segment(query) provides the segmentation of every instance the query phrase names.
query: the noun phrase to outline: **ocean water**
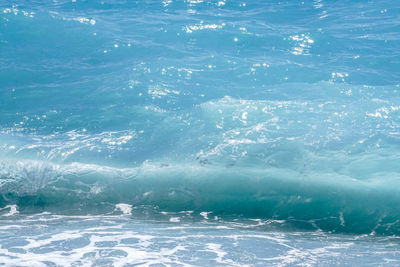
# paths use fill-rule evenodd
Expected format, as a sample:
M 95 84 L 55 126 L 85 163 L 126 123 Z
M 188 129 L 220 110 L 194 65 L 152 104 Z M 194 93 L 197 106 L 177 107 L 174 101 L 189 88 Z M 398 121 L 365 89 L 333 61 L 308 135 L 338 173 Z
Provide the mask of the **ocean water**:
M 400 2 L 394 0 L 288 1 L 253 0 L 249 1 L 209 0 L 82 0 L 22 1 L 0 0 L 0 265 L 9 266 L 353 266 L 400 266 Z

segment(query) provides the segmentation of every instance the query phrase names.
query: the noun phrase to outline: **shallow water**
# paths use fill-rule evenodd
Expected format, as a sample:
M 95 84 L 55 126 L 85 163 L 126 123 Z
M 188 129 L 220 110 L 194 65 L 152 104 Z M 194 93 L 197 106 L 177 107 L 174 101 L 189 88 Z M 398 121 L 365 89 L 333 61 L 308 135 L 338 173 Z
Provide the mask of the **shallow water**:
M 157 220 L 137 220 L 128 216 L 57 216 L 46 214 L 13 217 L 7 220 L 0 220 L 1 244 L 0 259 L 4 265 L 31 266 L 191 266 L 333 266 L 354 266 L 399 265 L 400 244 L 398 237 L 376 237 L 364 235 L 335 235 L 318 232 L 275 231 L 272 225 L 280 222 L 256 220 L 237 220 L 226 222 L 208 218 L 201 220 L 194 219 L 197 214 L 164 214 Z
M 400 231 L 400 38 L 400 4 L 395 1 L 267 1 L 157 0 L 137 1 L 107 0 L 99 1 L 49 1 L 0 1 L 0 186 L 1 262 L 11 265 L 133 265 L 138 264 L 247 265 L 399 265 L 398 238 Z M 125 243 L 125 236 L 132 236 L 132 243 Z

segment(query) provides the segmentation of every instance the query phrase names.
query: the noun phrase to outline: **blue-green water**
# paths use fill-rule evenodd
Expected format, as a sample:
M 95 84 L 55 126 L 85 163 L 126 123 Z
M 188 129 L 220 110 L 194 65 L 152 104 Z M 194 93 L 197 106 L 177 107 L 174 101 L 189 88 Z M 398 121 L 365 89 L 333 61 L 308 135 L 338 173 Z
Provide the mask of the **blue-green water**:
M 131 266 L 136 265 L 303 265 L 399 265 L 400 203 L 400 3 L 393 1 L 260 1 L 165 0 L 129 1 L 4 1 L 0 2 L 0 234 L 0 263 L 13 266 L 100 265 Z

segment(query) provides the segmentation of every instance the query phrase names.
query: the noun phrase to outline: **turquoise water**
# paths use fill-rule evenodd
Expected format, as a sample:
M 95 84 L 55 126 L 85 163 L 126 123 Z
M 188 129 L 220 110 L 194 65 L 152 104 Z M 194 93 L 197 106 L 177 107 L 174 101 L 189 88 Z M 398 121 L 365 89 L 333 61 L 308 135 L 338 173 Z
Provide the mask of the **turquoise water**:
M 0 231 L 0 261 L 7 265 L 28 266 L 112 265 L 119 266 L 148 265 L 303 265 L 399 265 L 400 203 L 400 4 L 395 1 L 213 1 L 209 0 L 87 1 L 4 1 L 0 2 Z

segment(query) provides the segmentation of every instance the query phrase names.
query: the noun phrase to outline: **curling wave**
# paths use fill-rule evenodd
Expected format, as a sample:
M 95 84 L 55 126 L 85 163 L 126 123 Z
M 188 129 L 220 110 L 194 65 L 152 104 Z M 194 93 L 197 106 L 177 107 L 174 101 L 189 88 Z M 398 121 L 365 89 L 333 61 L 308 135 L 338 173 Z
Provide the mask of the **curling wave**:
M 315 171 L 306 175 L 289 169 L 225 166 L 197 163 L 144 163 L 140 167 L 122 169 L 93 165 L 74 163 L 66 165 L 59 165 L 46 162 L 27 160 L 2 160 L 1 166 L 3 180 L 0 186 L 2 206 L 16 204 L 20 212 L 50 211 L 61 214 L 88 214 L 112 212 L 119 203 L 126 203 L 134 207 L 143 206 L 157 207 L 159 211 L 208 211 L 219 217 L 239 215 L 249 218 L 257 218 L 285 220 L 299 229 L 312 227 L 326 231 L 361 233 L 400 234 L 400 177 L 388 175 L 384 178 L 380 175 L 362 180 L 342 174 Z

